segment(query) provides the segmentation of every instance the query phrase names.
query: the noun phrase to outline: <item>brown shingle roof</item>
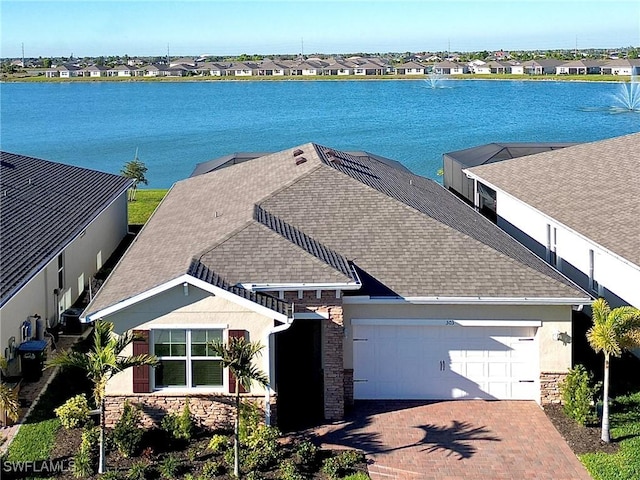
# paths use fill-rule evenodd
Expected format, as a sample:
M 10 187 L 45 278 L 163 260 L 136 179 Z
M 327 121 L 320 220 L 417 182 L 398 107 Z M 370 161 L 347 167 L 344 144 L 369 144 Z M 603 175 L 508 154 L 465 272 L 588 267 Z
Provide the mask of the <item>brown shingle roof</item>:
M 530 205 L 568 227 L 639 266 L 640 264 L 640 182 L 637 177 L 640 166 L 640 133 L 606 140 L 578 145 L 559 150 L 518 158 L 472 168 L 472 172 L 489 183 Z
M 94 312 L 184 274 L 192 263 L 192 257 L 230 283 L 293 283 L 354 282 L 351 265 L 386 288 L 387 294 L 407 296 L 467 296 L 576 298 L 587 296 L 541 260 L 434 182 L 369 157 L 357 157 L 311 143 L 187 179 L 175 185 L 144 228 L 89 307 L 88 312 Z M 302 156 L 307 160 L 295 165 Z M 294 157 L 296 149 L 304 152 Z

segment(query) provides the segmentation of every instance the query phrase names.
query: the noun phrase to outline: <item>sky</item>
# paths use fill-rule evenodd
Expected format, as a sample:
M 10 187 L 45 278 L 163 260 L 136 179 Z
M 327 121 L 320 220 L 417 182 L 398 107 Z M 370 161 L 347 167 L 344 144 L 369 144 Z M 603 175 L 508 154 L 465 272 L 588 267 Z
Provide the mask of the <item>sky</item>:
M 122 1 L 102 0 L 68 0 L 64 1 L 0 0 L 0 58 L 21 57 L 23 44 L 25 57 L 86 56 L 164 56 L 168 52 L 172 56 L 261 54 L 368 53 L 438 51 L 472 51 L 595 48 L 616 48 L 640 45 L 640 1 L 539 0 L 411 0 L 407 1 L 369 0 L 316 1 L 308 0 L 163 1 L 143 0 Z

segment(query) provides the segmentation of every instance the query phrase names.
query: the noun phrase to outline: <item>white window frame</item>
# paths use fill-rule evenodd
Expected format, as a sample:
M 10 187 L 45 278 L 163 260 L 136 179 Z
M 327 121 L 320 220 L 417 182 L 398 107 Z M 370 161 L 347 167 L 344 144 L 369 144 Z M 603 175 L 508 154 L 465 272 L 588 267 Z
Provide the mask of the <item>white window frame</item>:
M 210 386 L 206 386 L 192 387 L 192 360 L 220 360 L 222 357 L 213 357 L 209 356 L 205 357 L 191 355 L 191 335 L 193 330 L 222 330 L 222 341 L 227 344 L 229 326 L 221 324 L 183 324 L 161 325 L 150 327 L 149 344 L 151 354 L 155 354 L 155 332 L 159 330 L 184 330 L 186 333 L 186 356 L 176 356 L 166 357 L 158 356 L 158 360 L 184 360 L 186 363 L 186 386 L 170 386 L 156 387 L 155 382 L 155 368 L 152 368 L 150 379 L 151 391 L 160 392 L 205 392 L 210 393 L 227 392 L 229 387 L 228 380 L 227 368 L 223 368 L 222 377 L 223 385 L 214 387 Z
M 591 291 L 600 295 L 601 293 L 601 289 L 599 283 L 595 278 L 595 260 L 596 254 L 593 249 L 589 249 L 589 287 Z

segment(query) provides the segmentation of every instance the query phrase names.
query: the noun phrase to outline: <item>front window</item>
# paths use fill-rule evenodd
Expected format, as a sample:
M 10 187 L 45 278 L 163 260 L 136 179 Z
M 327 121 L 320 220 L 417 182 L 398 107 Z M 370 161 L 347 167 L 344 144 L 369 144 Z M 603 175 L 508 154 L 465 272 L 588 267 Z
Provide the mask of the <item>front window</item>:
M 221 359 L 213 354 L 211 343 L 215 341 L 222 341 L 223 329 L 163 329 L 153 331 L 154 354 L 158 357 L 160 364 L 155 370 L 155 388 L 184 387 L 198 387 L 219 388 L 223 386 L 223 371 Z

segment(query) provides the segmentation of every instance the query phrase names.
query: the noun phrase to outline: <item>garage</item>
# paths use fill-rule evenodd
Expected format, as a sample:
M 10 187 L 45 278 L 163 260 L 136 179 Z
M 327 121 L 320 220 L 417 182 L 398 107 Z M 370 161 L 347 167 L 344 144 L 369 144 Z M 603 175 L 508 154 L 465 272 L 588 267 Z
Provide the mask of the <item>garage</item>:
M 353 319 L 352 324 L 354 371 L 354 399 L 509 399 L 536 400 L 539 396 L 538 346 L 535 335 L 540 322 L 531 321 L 417 320 L 367 320 Z

